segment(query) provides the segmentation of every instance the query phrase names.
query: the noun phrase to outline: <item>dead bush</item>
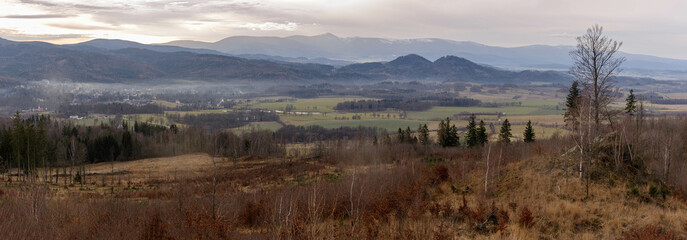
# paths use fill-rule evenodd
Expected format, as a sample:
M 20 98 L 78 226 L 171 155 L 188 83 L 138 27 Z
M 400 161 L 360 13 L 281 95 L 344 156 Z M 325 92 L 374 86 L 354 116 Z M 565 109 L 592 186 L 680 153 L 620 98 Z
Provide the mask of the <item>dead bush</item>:
M 247 200 L 244 205 L 243 209 L 238 217 L 238 221 L 245 226 L 249 227 L 253 227 L 257 226 L 263 222 L 267 216 L 267 210 L 266 203 L 265 199 L 262 199 L 258 202 L 251 200 Z
M 584 219 L 579 221 L 575 221 L 573 231 L 574 233 L 589 232 L 596 232 L 601 230 L 602 228 L 602 224 L 601 220 L 597 218 L 592 218 L 594 219 Z
M 146 224 L 139 239 L 144 240 L 162 240 L 175 239 L 169 235 L 166 229 L 166 224 L 162 220 L 159 213 L 157 212 L 151 216 L 149 220 Z
M 523 207 L 520 214 L 519 223 L 522 226 L 527 228 L 531 228 L 534 224 L 534 218 L 531 211 L 530 211 L 528 207 Z
M 629 232 L 624 235 L 625 240 L 668 240 L 685 239 L 678 236 L 674 233 L 662 227 L 653 225 L 649 225 L 640 229 L 636 229 Z

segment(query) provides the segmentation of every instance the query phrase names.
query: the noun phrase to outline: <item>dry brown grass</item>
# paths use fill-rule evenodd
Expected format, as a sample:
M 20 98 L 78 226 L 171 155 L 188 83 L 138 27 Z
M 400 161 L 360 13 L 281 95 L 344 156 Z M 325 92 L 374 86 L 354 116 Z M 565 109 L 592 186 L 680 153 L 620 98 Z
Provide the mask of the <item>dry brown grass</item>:
M 235 162 L 225 159 L 219 161 L 215 189 L 213 183 L 211 157 L 200 154 L 126 162 L 88 165 L 89 173 L 106 174 L 112 171 L 130 174 L 130 179 L 140 185 L 118 187 L 93 185 L 71 187 L 52 186 L 53 191 L 27 186 L 10 185 L 0 191 L 0 219 L 14 219 L 9 223 L 0 225 L 0 231 L 6 238 L 42 239 L 46 238 L 65 239 L 103 238 L 110 239 L 251 239 L 273 238 L 292 239 L 620 239 L 677 239 L 685 237 L 684 225 L 687 219 L 687 208 L 683 200 L 670 195 L 664 200 L 661 196 L 651 196 L 647 185 L 639 185 L 639 197 L 630 193 L 630 188 L 635 186 L 628 180 L 611 174 L 609 178 L 594 179 L 590 187 L 590 198 L 585 198 L 584 182 L 577 177 L 576 160 L 560 157 L 566 142 L 554 139 L 546 142 L 513 145 L 501 148 L 497 145 L 492 146 L 488 176 L 486 172 L 487 148 L 457 149 L 398 147 L 360 147 L 358 152 L 347 152 L 348 147 L 321 158 L 242 158 Z M 431 156 L 442 161 L 428 162 L 419 156 Z

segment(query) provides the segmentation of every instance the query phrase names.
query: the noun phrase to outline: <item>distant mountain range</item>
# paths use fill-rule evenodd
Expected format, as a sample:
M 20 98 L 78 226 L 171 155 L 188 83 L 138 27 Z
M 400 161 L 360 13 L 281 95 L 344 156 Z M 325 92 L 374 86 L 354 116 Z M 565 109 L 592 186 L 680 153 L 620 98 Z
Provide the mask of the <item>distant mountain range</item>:
M 329 33 L 315 36 L 265 37 L 237 36 L 229 37 L 213 43 L 194 41 L 175 41 L 162 44 L 164 45 L 200 49 L 209 49 L 225 53 L 238 55 L 243 54 L 257 54 L 295 58 L 300 57 L 311 59 L 321 58 L 332 59 L 354 62 L 387 61 L 410 54 L 417 54 L 429 59 L 436 59 L 448 55 L 462 57 L 478 63 L 504 68 L 517 69 L 538 69 L 567 70 L 572 64 L 568 53 L 574 46 L 558 46 L 536 45 L 510 48 L 490 46 L 468 41 L 455 41 L 435 38 L 398 40 L 394 39 L 354 37 L 342 38 Z M 664 58 L 637 54 L 619 53 L 628 59 L 622 66 L 630 73 L 637 74 L 654 74 L 662 72 L 681 72 L 687 75 L 687 60 Z
M 146 45 L 116 40 L 100 40 L 74 45 L 57 45 L 41 42 L 16 42 L 0 39 L 0 81 L 13 82 L 48 79 L 77 81 L 82 82 L 103 82 L 108 83 L 162 79 L 211 80 L 246 79 L 278 79 L 303 80 L 329 78 L 327 74 L 334 68 L 328 65 L 284 63 L 235 57 L 219 53 L 210 55 L 207 50 L 196 50 L 177 47 Z
M 99 39 L 72 45 L 55 45 L 43 42 L 17 42 L 0 39 L 0 82 L 16 82 L 47 79 L 111 83 L 174 79 L 183 80 L 223 81 L 244 80 L 338 81 L 424 80 L 445 81 L 466 81 L 482 83 L 504 83 L 525 84 L 532 82 L 566 83 L 572 80 L 570 76 L 561 71 L 539 71 L 535 70 L 511 71 L 475 63 L 465 58 L 454 56 L 443 56 L 433 62 L 417 54 L 409 54 L 398 57 L 388 62 L 371 62 L 347 64 L 324 58 L 309 58 L 279 57 L 257 54 L 243 54 L 239 57 L 215 50 L 190 48 L 175 46 L 142 44 L 128 41 Z M 308 63 L 314 59 L 339 63 L 333 65 Z M 337 38 L 332 35 L 323 35 L 318 38 Z M 312 37 L 300 37 L 307 40 Z

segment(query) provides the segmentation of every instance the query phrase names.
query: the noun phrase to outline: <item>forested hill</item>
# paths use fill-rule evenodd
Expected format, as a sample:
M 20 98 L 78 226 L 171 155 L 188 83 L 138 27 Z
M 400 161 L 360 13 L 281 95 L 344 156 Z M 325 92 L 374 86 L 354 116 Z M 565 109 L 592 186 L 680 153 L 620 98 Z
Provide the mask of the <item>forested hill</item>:
M 249 59 L 224 55 L 187 51 L 183 48 L 158 50 L 154 48 L 139 48 L 137 44 L 127 48 L 102 48 L 102 45 L 85 46 L 67 45 L 56 45 L 40 42 L 15 42 L 2 39 L 0 43 L 0 81 L 13 82 L 40 80 L 67 80 L 79 82 L 95 82 L 114 83 L 163 79 L 176 79 L 218 81 L 239 80 L 289 80 L 334 81 L 357 80 L 411 80 L 466 81 L 489 83 L 506 83 L 525 84 L 531 81 L 558 82 L 567 82 L 571 78 L 564 73 L 552 71 L 508 71 L 477 64 L 466 59 L 453 56 L 443 57 L 433 62 L 414 54 L 403 56 L 389 62 L 380 62 L 353 64 L 338 68 L 329 65 L 276 62 L 264 60 Z

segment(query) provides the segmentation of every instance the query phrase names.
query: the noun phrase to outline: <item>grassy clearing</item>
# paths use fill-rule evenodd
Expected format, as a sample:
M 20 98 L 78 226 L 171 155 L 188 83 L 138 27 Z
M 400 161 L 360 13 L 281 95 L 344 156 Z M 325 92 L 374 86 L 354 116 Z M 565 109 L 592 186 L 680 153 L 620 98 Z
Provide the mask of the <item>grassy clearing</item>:
M 153 100 L 154 103 L 162 107 L 171 108 L 173 108 L 178 107 L 183 105 L 179 104 L 163 100 Z
M 163 113 L 168 114 L 179 114 L 182 116 L 188 115 L 211 114 L 220 114 L 230 112 L 234 110 L 232 109 L 206 109 L 204 110 L 184 111 L 166 111 Z
M 557 128 L 546 127 L 533 125 L 533 129 L 535 133 L 535 139 L 547 139 L 556 134 L 561 136 L 569 133 L 569 130 Z M 513 134 L 513 138 L 510 140 L 522 141 L 524 137 L 523 136 L 526 126 L 527 125 L 511 125 L 511 133 Z M 500 125 L 496 125 L 496 134 L 492 136 L 496 141 L 498 138 L 498 134 L 501 127 Z
M 559 99 L 512 99 L 510 100 L 497 100 L 491 101 L 489 102 L 498 103 L 519 103 L 524 107 L 549 107 L 554 108 L 557 106 L 562 106 L 563 102 Z
M 367 100 L 372 98 L 354 97 L 320 97 L 322 98 L 304 99 L 297 99 L 289 101 L 277 102 L 257 102 L 242 104 L 238 105 L 234 108 L 247 107 L 271 110 L 285 110 L 287 105 L 293 105 L 294 108 L 293 111 L 306 112 L 335 112 L 334 108 L 337 104 L 341 102 L 350 101 Z
M 253 122 L 243 126 L 239 127 L 230 129 L 234 134 L 240 135 L 244 133 L 259 130 L 264 130 L 275 131 L 279 130 L 282 126 L 282 125 L 276 122 Z
M 378 112 L 374 113 L 326 113 L 314 114 L 316 113 L 308 114 L 281 114 L 280 119 L 286 124 L 299 126 L 306 125 L 310 124 L 314 122 L 333 121 L 346 121 L 342 119 L 352 119 L 352 117 L 357 115 L 361 117 L 360 121 L 361 120 L 392 120 L 399 119 L 398 112 Z
M 75 125 L 80 126 L 95 126 L 104 121 L 102 120 L 108 120 L 106 119 L 100 119 L 86 118 L 84 119 L 69 119 L 70 122 Z M 104 122 L 108 122 L 110 121 L 106 121 Z
M 156 114 L 133 114 L 131 115 L 122 115 L 122 118 L 131 121 L 146 122 L 155 124 L 166 125 L 167 125 L 171 122 L 164 115 Z
M 505 113 L 505 116 L 515 116 L 538 115 L 549 115 L 563 113 L 563 111 L 553 109 L 551 110 L 538 107 L 528 107 L 510 106 L 508 107 L 497 107 L 493 108 L 487 107 L 433 107 L 427 111 L 417 112 L 408 112 L 408 119 L 413 120 L 438 120 L 461 113 L 496 113 L 498 112 Z
M 557 125 L 561 126 L 565 125 L 563 115 L 559 114 L 554 114 L 556 115 L 547 115 L 525 116 L 508 116 L 509 121 L 513 123 L 524 123 L 528 121 L 528 120 L 532 121 L 533 124 L 559 124 Z

